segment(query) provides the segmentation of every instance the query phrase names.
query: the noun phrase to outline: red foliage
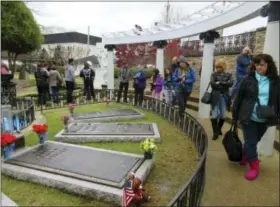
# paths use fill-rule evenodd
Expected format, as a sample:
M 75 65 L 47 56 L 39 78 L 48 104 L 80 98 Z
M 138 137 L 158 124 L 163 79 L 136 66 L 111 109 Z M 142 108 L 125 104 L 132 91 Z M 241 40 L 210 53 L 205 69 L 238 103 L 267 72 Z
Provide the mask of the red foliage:
M 1 136 L 1 146 L 4 147 L 9 144 L 15 141 L 16 139 L 17 138 L 13 135 L 8 133 L 2 133 Z
M 131 66 L 139 64 L 155 64 L 155 59 L 156 55 L 157 47 L 152 45 L 151 43 L 134 43 L 136 44 L 132 44 L 118 45 L 116 48 L 116 53 L 115 53 L 118 60 L 117 61 L 117 67 L 122 67 L 125 62 L 130 66 Z M 171 40 L 165 48 L 164 57 L 164 58 L 167 62 L 170 58 L 170 62 L 174 56 L 180 56 L 182 52 L 181 53 L 180 45 L 180 41 L 179 39 L 177 40 Z
M 41 135 L 47 132 L 48 126 L 45 124 L 41 125 L 35 124 L 31 127 L 33 127 L 33 131 Z

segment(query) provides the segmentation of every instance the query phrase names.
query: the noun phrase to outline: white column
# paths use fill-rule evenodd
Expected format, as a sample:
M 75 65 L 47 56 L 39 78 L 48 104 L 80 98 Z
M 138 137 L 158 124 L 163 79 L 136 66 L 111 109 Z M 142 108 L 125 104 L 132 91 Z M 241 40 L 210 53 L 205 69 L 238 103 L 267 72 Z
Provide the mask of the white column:
M 200 84 L 200 89 L 199 108 L 199 118 L 209 118 L 210 116 L 210 106 L 209 104 L 205 104 L 201 102 L 201 99 L 204 93 L 205 92 L 210 81 L 210 78 L 213 71 L 213 67 L 214 51 L 215 46 L 214 43 L 210 42 L 212 43 L 204 43 L 203 54 L 202 64 L 202 68 Z M 211 85 L 209 88 L 209 91 L 211 91 Z
M 264 44 L 264 48 L 263 52 L 272 56 L 275 62 L 278 69 L 279 71 L 279 22 L 279 18 L 278 21 L 268 21 L 266 32 L 265 40 Z M 262 138 L 259 144 L 258 145 L 258 153 L 263 155 L 266 156 L 271 156 L 273 155 L 274 147 L 274 141 L 276 137 L 276 127 L 269 127 L 267 131 Z
M 156 68 L 159 69 L 161 75 L 164 75 L 164 52 L 163 48 L 157 48 L 156 59 Z
M 108 89 L 114 89 L 114 56 L 113 51 L 109 50 L 108 50 L 107 54 L 108 64 L 108 68 L 107 81 L 107 85 Z

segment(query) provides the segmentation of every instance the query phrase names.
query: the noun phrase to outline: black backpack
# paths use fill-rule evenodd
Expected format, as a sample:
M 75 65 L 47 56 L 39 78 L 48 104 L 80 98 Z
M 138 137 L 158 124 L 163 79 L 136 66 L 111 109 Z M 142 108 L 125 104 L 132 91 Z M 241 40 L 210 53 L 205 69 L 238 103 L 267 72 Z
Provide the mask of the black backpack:
M 232 123 L 230 130 L 227 132 L 226 133 L 222 141 L 222 143 L 228 156 L 228 159 L 233 162 L 240 162 L 242 159 L 242 143 L 239 138 L 238 136 L 237 129 L 237 123 Z

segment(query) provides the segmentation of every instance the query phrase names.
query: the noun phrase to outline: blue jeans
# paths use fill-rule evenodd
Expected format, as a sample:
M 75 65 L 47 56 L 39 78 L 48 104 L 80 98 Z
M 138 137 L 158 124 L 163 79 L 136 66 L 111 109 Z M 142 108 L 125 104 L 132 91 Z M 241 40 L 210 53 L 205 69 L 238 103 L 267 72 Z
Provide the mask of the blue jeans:
M 236 81 L 232 89 L 232 93 L 231 96 L 233 99 L 236 93 L 240 83 L 244 78 L 246 75 L 242 74 L 240 74 L 236 73 Z
M 211 119 L 225 119 L 226 117 L 226 112 L 227 106 L 226 102 L 227 104 L 226 97 L 224 95 L 220 95 L 219 101 L 218 102 L 214 108 L 211 113 Z
M 58 87 L 56 86 L 52 86 L 51 88 L 53 101 L 56 103 L 58 103 L 59 99 L 58 96 Z
M 170 104 L 171 106 L 172 103 L 173 93 L 171 89 L 165 89 L 164 92 L 165 96 L 165 100 L 166 104 Z
M 244 138 L 244 146 L 246 158 L 249 163 L 258 159 L 257 149 L 257 145 L 266 131 L 267 130 L 267 126 L 266 123 L 257 122 L 250 120 L 248 124 L 247 125 L 243 124 L 242 125 L 243 134 Z

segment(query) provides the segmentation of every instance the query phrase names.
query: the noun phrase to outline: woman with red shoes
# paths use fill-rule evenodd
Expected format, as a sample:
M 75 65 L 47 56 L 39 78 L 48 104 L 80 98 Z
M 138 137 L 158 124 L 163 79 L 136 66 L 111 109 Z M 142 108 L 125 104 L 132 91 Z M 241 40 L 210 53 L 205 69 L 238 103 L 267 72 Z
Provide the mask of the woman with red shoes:
M 251 66 L 251 70 L 248 76 L 241 82 L 234 100 L 232 114 L 234 122 L 239 121 L 242 126 L 244 137 L 244 143 L 243 158 L 241 162 L 242 165 L 246 165 L 248 161 L 250 167 L 246 173 L 244 177 L 248 180 L 253 180 L 257 178 L 259 171 L 259 162 L 257 151 L 257 145 L 269 126 L 275 126 L 279 123 L 280 105 L 280 81 L 277 72 L 277 68 L 273 59 L 269 54 L 259 54 L 253 58 L 253 61 Z

